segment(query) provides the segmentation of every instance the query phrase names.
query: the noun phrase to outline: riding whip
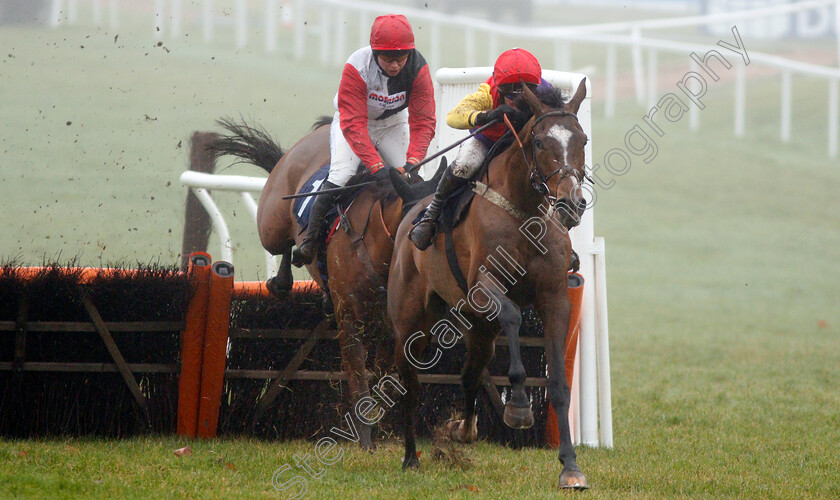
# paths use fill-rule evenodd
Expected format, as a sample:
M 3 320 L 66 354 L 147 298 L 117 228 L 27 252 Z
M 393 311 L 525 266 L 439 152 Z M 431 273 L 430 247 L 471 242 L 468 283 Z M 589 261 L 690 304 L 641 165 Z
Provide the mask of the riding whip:
M 493 125 L 497 123 L 500 119 L 496 119 L 480 127 L 467 136 L 453 143 L 444 149 L 421 161 L 406 170 L 406 174 L 413 172 L 423 165 L 447 152 Z M 299 193 L 285 196 L 281 199 L 293 199 L 314 196 L 324 193 L 329 193 L 342 192 L 348 189 L 356 188 L 365 186 L 375 184 L 375 181 L 368 181 L 362 183 L 346 186 L 304 193 Z

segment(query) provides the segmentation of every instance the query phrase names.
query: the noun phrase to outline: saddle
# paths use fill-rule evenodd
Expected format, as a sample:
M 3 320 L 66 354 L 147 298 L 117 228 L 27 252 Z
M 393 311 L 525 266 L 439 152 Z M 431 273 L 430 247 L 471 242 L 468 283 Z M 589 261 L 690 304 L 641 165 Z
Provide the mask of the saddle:
M 472 201 L 476 193 L 473 188 L 477 182 L 487 175 L 488 166 L 493 159 L 508 148 L 513 141 L 512 133 L 508 132 L 491 147 L 481 166 L 465 185 L 453 192 L 445 201 L 438 219 L 438 232 L 451 232 L 464 218 L 468 212 Z M 425 214 L 424 208 L 413 221 L 415 225 Z
M 466 184 L 453 192 L 444 202 L 438 221 L 437 231 L 444 234 L 445 250 L 448 264 L 455 280 L 464 293 L 468 294 L 468 289 L 466 279 L 459 265 L 452 235 L 452 231 L 466 216 L 476 193 L 474 189 L 477 181 L 486 175 L 490 161 L 507 148 L 512 141 L 512 137 L 508 138 L 507 143 L 503 142 L 508 134 L 496 142 L 489 152 L 482 165 Z M 412 223 L 417 224 L 427 211 L 423 209 Z

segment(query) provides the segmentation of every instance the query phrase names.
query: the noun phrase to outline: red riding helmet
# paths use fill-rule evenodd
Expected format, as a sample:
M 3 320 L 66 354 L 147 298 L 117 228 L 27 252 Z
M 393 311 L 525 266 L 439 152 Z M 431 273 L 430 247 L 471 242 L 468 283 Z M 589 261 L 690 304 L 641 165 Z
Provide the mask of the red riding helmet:
M 409 50 L 415 48 L 414 37 L 411 26 L 405 16 L 389 14 L 377 17 L 372 26 L 370 38 L 370 44 L 372 49 L 382 51 Z
M 494 67 L 493 76 L 496 86 L 508 83 L 516 83 L 522 81 L 526 83 L 539 84 L 541 81 L 541 67 L 536 57 L 525 49 L 515 48 L 503 52 L 497 59 Z

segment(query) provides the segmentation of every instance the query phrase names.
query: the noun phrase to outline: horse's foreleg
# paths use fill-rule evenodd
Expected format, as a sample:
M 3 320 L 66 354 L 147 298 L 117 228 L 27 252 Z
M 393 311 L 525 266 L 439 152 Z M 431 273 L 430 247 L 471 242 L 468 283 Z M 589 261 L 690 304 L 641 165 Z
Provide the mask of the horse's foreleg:
M 547 390 L 548 398 L 556 413 L 560 440 L 559 459 L 563 465 L 559 480 L 559 488 L 588 489 L 588 482 L 576 462 L 576 453 L 572 444 L 568 416 L 570 400 L 570 391 L 565 374 L 565 337 L 567 333 L 570 316 L 570 305 L 564 289 L 561 294 L 549 294 L 545 297 L 538 297 L 536 310 L 542 320 L 546 344 L 546 353 L 549 377 Z
M 339 340 L 341 348 L 341 354 L 343 367 L 347 376 L 350 391 L 351 415 L 359 434 L 359 444 L 363 450 L 372 450 L 373 446 L 371 438 L 371 425 L 368 415 L 359 415 L 357 405 L 360 399 L 370 397 L 369 387 L 366 372 L 366 351 L 361 341 L 352 326 L 342 324 L 339 328 Z
M 497 294 L 497 299 L 501 306 L 498 316 L 502 329 L 506 336 L 509 350 L 509 370 L 508 375 L 511 386 L 511 396 L 505 406 L 503 420 L 507 426 L 517 429 L 526 429 L 532 427 L 534 423 L 533 414 L 525 388 L 526 372 L 521 358 L 519 334 L 521 323 L 521 309 L 507 297 Z

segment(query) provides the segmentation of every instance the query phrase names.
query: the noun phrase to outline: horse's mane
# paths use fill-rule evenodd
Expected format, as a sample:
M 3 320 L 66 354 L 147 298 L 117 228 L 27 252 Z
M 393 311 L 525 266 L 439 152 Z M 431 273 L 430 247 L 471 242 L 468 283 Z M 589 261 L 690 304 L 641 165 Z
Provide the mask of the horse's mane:
M 536 96 L 542 103 L 552 108 L 561 109 L 567 101 L 563 98 L 561 89 L 553 86 L 545 86 L 545 87 L 537 89 Z
M 567 101 L 563 99 L 562 91 L 554 86 L 548 85 L 549 86 L 539 87 L 535 93 L 539 101 L 545 105 L 555 109 L 561 109 Z M 514 128 L 518 133 L 526 125 L 528 121 L 533 115 L 527 103 L 526 104 L 523 97 L 519 97 L 516 102 L 516 106 L 518 112 L 509 117 Z
M 316 130 L 322 126 L 329 125 L 333 122 L 333 117 L 328 116 L 324 115 L 320 115 L 322 116 L 317 117 L 315 123 L 312 125 L 311 130 Z

